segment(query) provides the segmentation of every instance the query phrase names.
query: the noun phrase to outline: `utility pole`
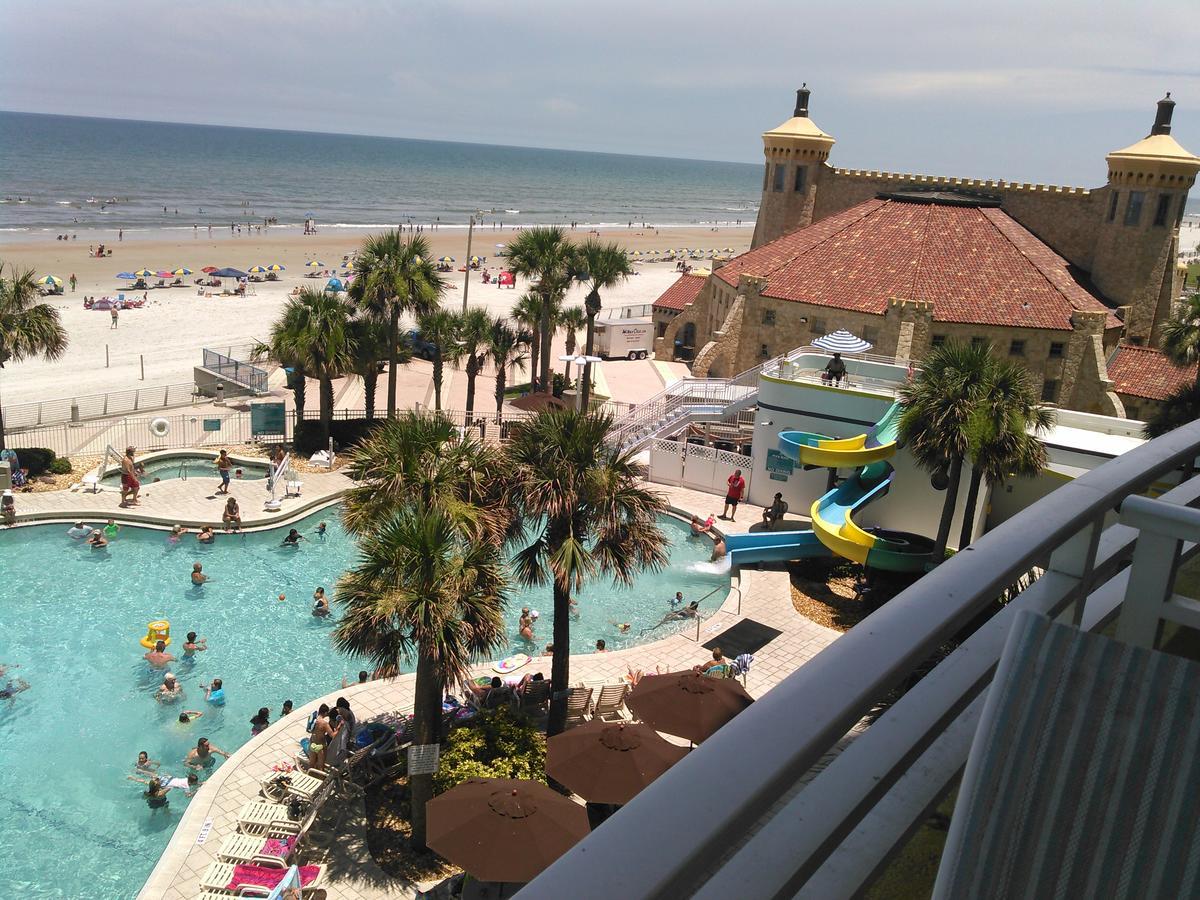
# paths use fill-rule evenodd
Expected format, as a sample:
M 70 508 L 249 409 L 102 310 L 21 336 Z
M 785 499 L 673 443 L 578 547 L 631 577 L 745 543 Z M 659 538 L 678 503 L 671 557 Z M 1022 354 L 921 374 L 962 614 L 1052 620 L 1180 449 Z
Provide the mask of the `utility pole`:
M 462 310 L 465 315 L 467 309 L 467 301 L 469 286 L 469 282 L 471 267 L 471 253 L 473 229 L 475 222 L 475 215 L 471 215 L 469 223 L 468 238 L 466 254 L 464 283 L 463 304 Z

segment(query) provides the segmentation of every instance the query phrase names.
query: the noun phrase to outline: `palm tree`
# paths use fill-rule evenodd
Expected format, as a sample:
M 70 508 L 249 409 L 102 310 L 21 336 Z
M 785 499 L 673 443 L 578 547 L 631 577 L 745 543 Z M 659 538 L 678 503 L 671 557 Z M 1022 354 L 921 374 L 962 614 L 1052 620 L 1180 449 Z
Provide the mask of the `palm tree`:
M 1190 381 L 1181 385 L 1171 392 L 1146 424 L 1144 431 L 1147 438 L 1153 439 L 1200 418 L 1200 385 Z
M 404 238 L 398 230 L 390 230 L 367 238 L 356 256 L 355 264 L 358 275 L 348 290 L 349 297 L 360 310 L 387 323 L 389 354 L 388 418 L 394 417 L 396 412 L 397 370 L 400 360 L 399 320 L 404 311 L 419 316 L 434 310 L 446 288 L 430 258 L 431 252 L 427 241 L 418 235 Z
M 513 307 L 511 314 L 515 322 L 528 332 L 530 336 L 529 344 L 530 348 L 530 393 L 536 392 L 537 386 L 536 371 L 540 357 L 541 336 L 540 331 L 543 303 L 542 298 L 537 293 L 530 292 L 521 296 Z
M 37 355 L 48 361 L 58 360 L 66 353 L 68 336 L 56 308 L 42 302 L 33 270 L 18 270 L 12 265 L 6 278 L 3 272 L 3 263 L 0 261 L 0 370 L 10 361 L 18 362 Z M 5 449 L 5 437 L 2 411 L 0 411 L 0 449 Z
M 515 374 L 516 367 L 526 362 L 530 358 L 524 351 L 526 344 L 512 327 L 502 318 L 497 318 L 493 323 L 489 346 L 490 359 L 495 370 L 496 381 L 495 396 L 497 417 L 501 414 L 503 406 L 508 373 L 511 368 Z
M 920 468 L 932 474 L 931 481 L 936 490 L 946 489 L 946 495 L 932 557 L 935 566 L 944 559 L 956 505 L 963 464 L 971 448 L 971 426 L 987 383 L 992 363 L 989 346 L 985 343 L 968 345 L 955 342 L 949 342 L 927 354 L 919 374 L 900 388 L 899 394 L 903 408 L 899 429 L 899 438 Z
M 350 323 L 350 334 L 354 349 L 350 370 L 362 379 L 364 394 L 365 418 L 370 421 L 375 419 L 377 384 L 382 364 L 390 358 L 387 324 L 372 316 L 359 314 Z M 396 357 L 399 363 L 407 363 L 411 358 L 411 345 L 406 335 L 401 335 L 396 351 Z
M 580 591 L 586 579 L 598 574 L 610 575 L 616 582 L 630 585 L 639 569 L 660 569 L 666 562 L 665 539 L 655 517 L 667 507 L 662 497 L 641 487 L 646 468 L 635 461 L 633 454 L 614 448 L 608 440 L 613 417 L 570 410 L 547 410 L 515 426 L 507 449 L 513 476 L 512 503 L 526 527 L 534 530 L 528 544 L 513 559 L 514 576 L 530 587 L 552 582 L 554 604 L 552 679 L 552 699 L 547 734 L 562 732 L 566 715 L 566 688 L 569 681 L 570 625 L 569 609 L 572 591 Z
M 585 299 L 585 307 L 587 315 L 587 329 L 584 354 L 590 357 L 594 351 L 594 322 L 602 307 L 600 291 L 616 286 L 632 274 L 632 267 L 626 253 L 615 243 L 603 244 L 597 240 L 589 239 L 578 248 L 575 263 L 576 279 L 590 283 L 590 289 Z M 587 409 L 591 387 L 590 381 L 591 363 L 586 363 L 581 386 L 583 408 Z
M 340 579 L 335 597 L 346 608 L 333 636 L 336 647 L 343 652 L 369 656 L 376 666 L 397 668 L 414 653 L 417 659 L 414 693 L 414 744 L 439 744 L 443 698 L 448 685 L 467 681 L 471 659 L 489 653 L 504 642 L 503 611 L 507 590 L 506 570 L 497 546 L 465 539 L 449 516 L 438 509 L 405 505 L 383 525 L 359 537 L 360 562 Z M 425 847 L 426 824 L 425 805 L 433 797 L 433 775 L 409 775 L 413 845 Z
M 970 427 L 970 458 L 972 466 L 959 541 L 960 549 L 971 543 L 976 509 L 982 482 L 992 485 L 1000 484 L 1013 477 L 1037 477 L 1047 465 L 1047 452 L 1040 438 L 1053 425 L 1053 413 L 1041 406 L 1028 369 L 1017 363 L 992 357 L 987 386 L 983 390 Z
M 539 387 L 548 393 L 551 389 L 550 370 L 550 359 L 555 301 L 560 300 L 571 280 L 571 270 L 574 248 L 562 227 L 550 226 L 524 229 L 507 247 L 509 269 L 515 273 L 537 281 L 536 291 L 542 299 L 540 334 Z
M 469 422 L 474 409 L 476 379 L 488 359 L 490 339 L 492 335 L 493 320 L 486 310 L 480 307 L 472 307 L 458 317 L 457 338 L 462 356 L 465 358 L 465 371 L 467 379 L 467 387 L 465 407 L 466 415 Z
M 1200 361 L 1200 291 L 1190 295 L 1163 326 L 1160 343 L 1162 352 L 1175 365 L 1182 368 L 1196 367 Z M 1195 379 L 1200 385 L 1200 367 L 1197 367 Z
M 565 333 L 565 348 L 567 356 L 574 356 L 577 345 L 577 334 L 586 324 L 584 309 L 578 306 L 564 307 L 557 316 L 558 327 Z M 571 364 L 568 360 L 564 365 L 564 379 L 570 381 Z
M 458 343 L 459 335 L 459 320 L 454 314 L 440 307 L 420 317 L 418 323 L 422 338 L 435 346 L 433 362 L 433 380 L 435 395 L 435 409 L 440 411 L 445 362 L 455 363 L 461 356 L 461 348 Z

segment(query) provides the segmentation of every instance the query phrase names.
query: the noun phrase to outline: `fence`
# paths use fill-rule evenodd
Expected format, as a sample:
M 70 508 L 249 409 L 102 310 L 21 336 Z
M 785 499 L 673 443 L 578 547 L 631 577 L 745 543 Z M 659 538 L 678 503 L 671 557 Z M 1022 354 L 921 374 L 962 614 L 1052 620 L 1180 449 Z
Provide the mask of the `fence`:
M 247 388 L 256 393 L 263 394 L 268 391 L 268 372 L 250 363 L 236 359 L 206 347 L 203 351 L 203 367 Z
M 193 382 L 174 384 L 20 404 L 6 405 L 3 410 L 4 424 L 7 431 L 53 424 L 79 421 L 99 417 L 190 405 L 203 398 L 198 398 Z
M 725 494 L 728 479 L 734 471 L 740 469 L 747 482 L 746 496 L 749 491 L 750 474 L 752 470 L 752 457 L 701 445 L 655 438 L 650 444 L 650 457 L 649 474 L 650 480 L 657 483 L 680 486 L 709 493 Z

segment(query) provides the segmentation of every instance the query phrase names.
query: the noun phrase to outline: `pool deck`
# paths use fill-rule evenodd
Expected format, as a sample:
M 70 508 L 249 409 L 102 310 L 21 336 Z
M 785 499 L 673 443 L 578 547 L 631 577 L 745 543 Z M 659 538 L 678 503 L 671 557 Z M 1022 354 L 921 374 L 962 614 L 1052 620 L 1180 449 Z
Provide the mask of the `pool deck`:
M 337 696 L 346 696 L 360 721 L 397 710 L 408 713 L 413 709 L 413 674 L 341 689 L 334 685 L 329 695 L 314 699 L 242 746 L 214 772 L 187 806 L 171 840 L 138 896 L 147 900 L 189 900 L 200 894 L 199 879 L 213 861 L 224 837 L 235 832 L 238 812 L 246 802 L 259 798 L 259 783 L 275 763 L 292 759 L 310 713 L 324 701 L 332 705 Z M 621 681 L 629 668 L 648 670 L 683 670 L 709 658 L 709 652 L 699 645 L 747 617 L 783 632 L 757 652 L 746 685 L 753 696 L 760 696 L 838 637 L 839 632 L 819 626 L 797 613 L 792 605 L 789 576 L 785 571 L 741 571 L 721 609 L 702 622 L 698 643 L 694 629 L 626 650 L 571 656 L 570 681 Z M 373 900 L 377 898 L 412 898 L 423 887 L 386 876 L 374 863 L 366 850 L 360 801 L 351 802 L 341 836 L 322 860 L 330 865 L 325 895 L 331 900 Z M 217 502 L 196 496 L 195 481 L 189 489 L 156 485 L 151 498 L 154 508 L 172 512 L 161 520 L 173 522 L 210 509 L 220 516 Z M 685 489 L 652 484 L 678 512 L 705 514 L 719 506 L 720 497 Z M 742 533 L 761 520 L 758 507 L 743 507 L 743 520 L 718 523 L 728 533 Z M 326 499 L 336 494 L 333 480 L 315 485 L 312 496 L 306 480 L 305 501 L 323 491 Z M 261 500 L 262 486 L 234 485 L 240 501 L 243 490 Z M 549 658 L 529 664 L 528 671 L 548 670 Z M 203 844 L 196 841 L 206 825 L 210 828 Z M 492 674 L 489 665 L 478 666 L 477 674 Z M 335 474 L 318 478 L 340 479 L 344 487 L 349 480 Z M 185 506 L 177 507 L 169 502 L 177 495 Z M 110 512 L 116 506 L 113 497 L 103 509 Z

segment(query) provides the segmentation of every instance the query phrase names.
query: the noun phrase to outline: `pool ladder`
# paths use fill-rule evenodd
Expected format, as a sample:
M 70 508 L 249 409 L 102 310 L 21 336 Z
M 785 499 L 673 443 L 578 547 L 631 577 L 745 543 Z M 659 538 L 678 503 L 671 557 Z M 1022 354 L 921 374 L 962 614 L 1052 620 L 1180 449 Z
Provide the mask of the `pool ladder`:
M 187 460 L 181 462 L 177 474 L 177 479 L 185 481 L 188 479 L 187 468 Z

